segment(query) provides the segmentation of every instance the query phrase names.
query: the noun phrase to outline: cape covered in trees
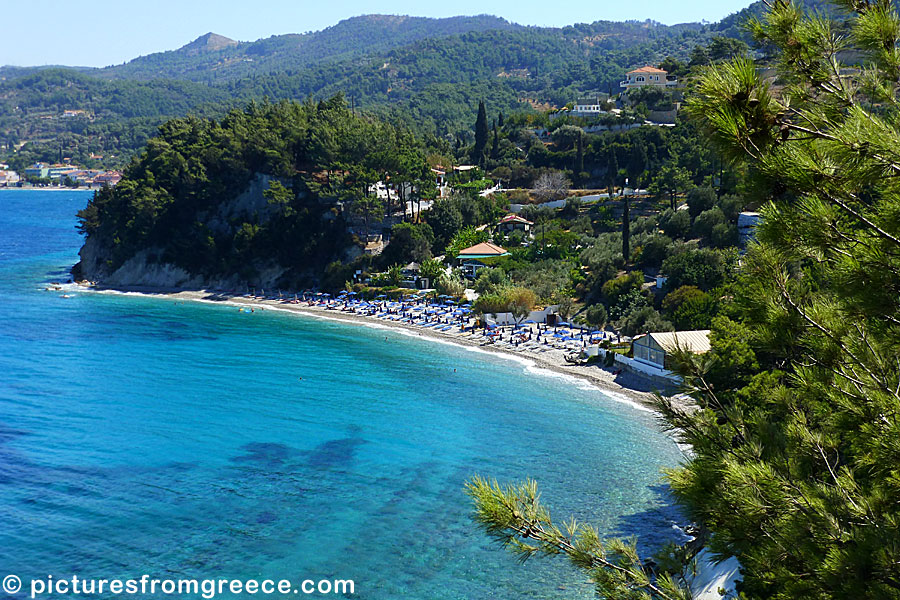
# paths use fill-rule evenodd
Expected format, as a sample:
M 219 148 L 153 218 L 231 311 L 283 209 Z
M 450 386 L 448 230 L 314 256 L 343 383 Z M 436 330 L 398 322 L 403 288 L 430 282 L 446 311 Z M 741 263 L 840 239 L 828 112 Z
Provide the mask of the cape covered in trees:
M 408 132 L 378 120 L 351 112 L 340 95 L 328 101 L 299 103 L 252 103 L 243 110 L 232 110 L 222 121 L 187 118 L 167 122 L 125 173 L 118 186 L 99 190 L 86 208 L 79 213 L 80 229 L 88 236 L 77 273 L 90 279 L 105 279 L 137 256 L 142 263 L 173 265 L 204 282 L 229 280 L 253 284 L 275 283 L 296 289 L 316 282 L 327 263 L 358 250 L 349 233 L 342 208 L 367 214 L 376 208 L 371 187 L 389 177 L 420 183 L 417 189 L 428 190 L 422 143 Z

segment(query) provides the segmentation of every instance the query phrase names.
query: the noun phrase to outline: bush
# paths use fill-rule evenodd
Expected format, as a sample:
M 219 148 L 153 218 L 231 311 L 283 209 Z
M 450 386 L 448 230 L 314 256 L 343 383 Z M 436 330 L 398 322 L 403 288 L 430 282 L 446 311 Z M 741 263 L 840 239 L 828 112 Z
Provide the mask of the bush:
M 467 227 L 460 230 L 456 233 L 447 247 L 445 253 L 448 258 L 455 258 L 460 251 L 482 242 L 486 242 L 489 238 L 487 230 L 477 230 L 473 227 Z
M 711 245 L 717 248 L 725 248 L 736 245 L 738 241 L 738 234 L 737 227 L 733 225 L 723 224 L 719 224 L 714 227 L 710 236 L 710 241 Z
M 602 327 L 606 324 L 608 317 L 607 311 L 604 305 L 600 304 L 595 304 L 588 307 L 585 312 L 585 319 L 588 324 L 597 327 Z
M 682 286 L 667 295 L 664 299 L 662 305 L 668 317 L 679 329 L 686 330 L 706 329 L 710 327 L 712 320 L 716 313 L 717 303 L 712 296 L 694 286 Z
M 688 211 L 692 220 L 697 218 L 701 213 L 714 207 L 717 200 L 717 196 L 715 190 L 711 187 L 705 186 L 692 189 L 687 195 Z
M 725 216 L 722 210 L 717 207 L 701 212 L 694 222 L 693 229 L 696 235 L 705 239 L 709 239 L 714 227 L 725 224 L 726 220 Z
M 641 267 L 646 267 L 659 268 L 672 251 L 672 239 L 664 235 L 653 235 L 646 240 L 641 246 L 640 263 Z
M 742 197 L 735 195 L 724 195 L 719 202 L 719 206 L 722 210 L 726 218 L 730 222 L 736 222 L 739 214 L 743 209 L 745 203 Z
M 442 273 L 434 283 L 435 288 L 439 293 L 455 297 L 461 297 L 465 292 L 466 286 L 461 276 L 456 273 L 449 275 Z
M 442 275 L 445 273 L 445 267 L 440 261 L 433 259 L 429 259 L 422 262 L 420 266 L 420 275 L 428 279 L 433 282 L 437 280 Z
M 565 205 L 560 212 L 560 216 L 566 219 L 573 219 L 579 215 L 582 205 L 582 199 L 575 197 L 567 198 Z
M 379 264 L 386 265 L 399 263 L 404 265 L 412 261 L 421 263 L 431 258 L 431 246 L 434 240 L 434 235 L 430 226 L 426 223 L 417 224 L 401 223 L 392 227 L 390 241 L 380 257 Z
M 658 311 L 649 306 L 637 307 L 625 314 L 617 322 L 617 329 L 624 335 L 632 337 L 644 333 L 670 331 L 674 330 L 672 324 L 668 321 L 662 318 Z
M 509 276 L 515 283 L 533 290 L 542 300 L 550 300 L 557 292 L 570 286 L 571 276 L 571 263 L 562 260 L 546 259 L 515 270 Z
M 616 303 L 620 297 L 633 290 L 640 290 L 644 282 L 644 277 L 642 271 L 634 271 L 628 274 L 610 280 L 603 284 L 601 291 L 608 306 Z
M 676 238 L 686 239 L 691 229 L 691 218 L 688 211 L 682 210 L 671 211 L 666 209 L 660 218 L 660 227 L 668 237 L 675 239 Z
M 667 289 L 676 289 L 685 285 L 695 286 L 705 291 L 717 287 L 723 283 L 726 272 L 726 264 L 719 252 L 709 249 L 701 249 L 697 250 L 690 250 L 671 256 L 664 261 L 661 270 L 668 278 L 666 284 Z
M 503 269 L 497 268 L 487 268 L 480 271 L 475 282 L 473 287 L 476 292 L 481 295 L 490 294 L 498 294 L 505 286 L 509 285 L 509 281 Z

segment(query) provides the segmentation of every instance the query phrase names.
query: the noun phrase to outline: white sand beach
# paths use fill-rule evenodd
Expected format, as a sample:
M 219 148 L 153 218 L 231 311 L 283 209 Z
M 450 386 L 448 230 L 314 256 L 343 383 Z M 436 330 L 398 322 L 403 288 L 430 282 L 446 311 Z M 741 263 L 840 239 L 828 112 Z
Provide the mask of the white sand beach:
M 543 330 L 539 342 L 536 337 L 538 324 L 526 325 L 514 339 L 527 341 L 514 344 L 511 327 L 502 328 L 493 338 L 484 335 L 483 330 L 461 331 L 459 324 L 469 322 L 464 316 L 457 316 L 454 326 L 446 327 L 452 320 L 445 317 L 445 321 L 435 326 L 438 316 L 427 322 L 422 318 L 415 322 L 390 318 L 402 316 L 399 306 L 391 316 L 385 314 L 388 310 L 386 304 L 372 305 L 372 309 L 361 309 L 353 305 L 334 302 L 330 307 L 322 303 L 295 301 L 293 295 L 278 299 L 236 295 L 215 291 L 161 290 L 145 288 L 111 288 L 83 286 L 83 288 L 101 292 L 134 293 L 188 301 L 197 301 L 232 304 L 240 309 L 258 311 L 275 310 L 373 327 L 390 329 L 436 341 L 455 344 L 527 360 L 531 368 L 542 369 L 558 375 L 578 378 L 597 387 L 615 399 L 628 402 L 646 409 L 651 409 L 651 400 L 656 389 L 653 383 L 638 375 L 616 368 L 604 368 L 601 364 L 579 365 L 566 363 L 565 357 L 574 353 L 563 344 L 551 344 L 546 338 L 552 335 L 552 330 Z

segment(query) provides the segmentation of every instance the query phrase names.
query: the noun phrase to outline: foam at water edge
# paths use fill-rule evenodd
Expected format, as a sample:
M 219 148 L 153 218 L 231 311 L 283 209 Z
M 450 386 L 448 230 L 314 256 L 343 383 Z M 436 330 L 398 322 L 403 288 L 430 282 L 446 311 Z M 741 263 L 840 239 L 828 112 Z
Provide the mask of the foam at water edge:
M 541 367 L 533 359 L 504 352 L 492 351 L 477 347 L 430 335 L 425 331 L 419 332 L 367 320 L 362 318 L 351 323 L 408 337 L 451 346 L 497 358 L 516 362 L 523 366 L 526 373 L 563 380 L 583 391 L 595 391 L 615 402 L 627 405 L 642 412 L 658 414 L 655 410 L 629 398 L 624 394 L 609 389 L 576 375 L 564 373 Z M 252 305 L 232 300 L 217 301 L 200 298 L 177 298 L 164 294 L 150 294 L 139 292 L 112 290 L 95 290 L 78 286 L 87 291 L 133 296 L 153 297 L 174 300 L 190 301 L 221 306 L 230 306 L 244 308 L 250 306 L 265 311 L 270 311 L 299 316 L 305 316 L 327 321 L 346 324 L 352 321 L 310 311 L 301 311 L 270 305 Z

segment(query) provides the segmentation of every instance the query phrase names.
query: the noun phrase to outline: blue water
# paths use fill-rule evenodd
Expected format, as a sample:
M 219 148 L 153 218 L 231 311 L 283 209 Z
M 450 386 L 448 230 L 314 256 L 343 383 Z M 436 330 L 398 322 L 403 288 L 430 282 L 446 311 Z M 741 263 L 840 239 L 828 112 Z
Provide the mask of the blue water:
M 355 579 L 358 599 L 591 598 L 591 586 L 562 559 L 533 561 L 523 566 L 473 527 L 462 483 L 475 472 L 509 481 L 536 477 L 554 514 L 596 524 L 603 533 L 635 535 L 648 547 L 669 538 L 676 515 L 660 484 L 660 469 L 680 461 L 678 447 L 657 430 L 652 415 L 569 380 L 527 372 L 525 364 L 385 331 L 272 312 L 240 313 L 235 307 L 110 294 L 44 291 L 48 282 L 64 280 L 81 243 L 73 215 L 90 197 L 84 192 L 0 191 L 0 576 L 122 578 L 135 576 L 321 579 Z

